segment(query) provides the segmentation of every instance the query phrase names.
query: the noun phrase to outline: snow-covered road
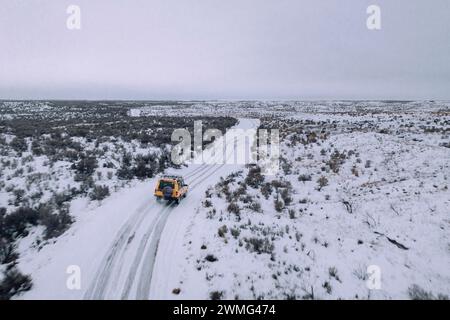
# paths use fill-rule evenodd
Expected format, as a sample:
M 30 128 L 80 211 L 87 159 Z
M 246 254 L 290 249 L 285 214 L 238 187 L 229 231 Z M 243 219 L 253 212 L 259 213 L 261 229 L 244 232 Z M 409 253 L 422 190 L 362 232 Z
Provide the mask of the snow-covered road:
M 27 259 L 21 261 L 21 266 L 25 272 L 32 274 L 35 285 L 33 289 L 21 297 L 27 299 L 155 299 L 174 298 L 171 292 L 176 285 L 173 281 L 178 278 L 183 268 L 182 254 L 183 246 L 183 238 L 187 231 L 196 206 L 200 205 L 201 199 L 208 187 L 218 182 L 219 178 L 238 169 L 240 165 L 226 164 L 191 164 L 183 169 L 171 171 L 184 176 L 190 187 L 189 196 L 178 205 L 157 202 L 152 195 L 155 179 L 118 192 L 105 202 L 102 206 L 77 216 L 77 222 L 68 232 L 55 243 L 46 246 L 39 252 L 27 254 Z M 68 266 L 79 266 L 81 273 L 81 290 L 70 290 L 66 284 L 70 274 L 66 273 Z M 240 119 L 235 128 L 247 129 L 258 127 L 259 120 L 251 119 Z M 235 145 L 231 139 L 225 139 L 227 143 L 227 157 L 234 157 L 234 148 L 244 148 L 239 143 Z

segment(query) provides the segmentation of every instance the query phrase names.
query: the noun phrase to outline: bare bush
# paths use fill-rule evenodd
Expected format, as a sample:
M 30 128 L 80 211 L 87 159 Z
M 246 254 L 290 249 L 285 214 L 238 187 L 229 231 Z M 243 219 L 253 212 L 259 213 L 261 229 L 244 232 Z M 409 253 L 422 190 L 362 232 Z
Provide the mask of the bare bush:
M 231 213 L 233 213 L 237 215 L 240 214 L 240 208 L 237 203 L 233 202 L 231 202 L 227 207 L 227 211 Z
M 299 174 L 298 181 L 303 182 L 311 181 L 312 180 L 311 175 L 305 174 L 301 174 L 300 176 Z
M 107 186 L 103 186 L 95 185 L 95 186 L 90 194 L 91 201 L 92 200 L 98 200 L 100 201 L 104 199 L 110 195 L 109 187 Z
M 273 191 L 273 189 L 272 184 L 267 182 L 262 185 L 260 190 L 261 190 L 262 195 L 267 199 L 269 198 Z
M 281 213 L 284 208 L 284 202 L 282 200 L 278 199 L 277 201 L 277 198 L 274 202 L 274 206 L 276 211 Z
M 253 237 L 251 238 L 245 238 L 244 240 L 246 243 L 246 249 L 252 252 L 257 252 L 255 253 L 260 254 L 265 253 L 270 254 L 273 252 L 274 248 L 274 244 L 271 242 L 266 238 L 261 238 Z
M 224 225 L 218 229 L 218 234 L 220 238 L 221 236 L 223 239 L 228 231 L 228 229 L 226 225 Z
M 317 181 L 319 187 L 318 189 L 319 191 L 324 187 L 328 185 L 328 180 L 325 176 L 321 176 Z
M 8 300 L 12 297 L 23 292 L 30 290 L 32 287 L 32 283 L 31 278 L 27 275 L 22 275 L 16 267 L 12 267 L 6 271 L 3 278 L 0 283 L 0 300 Z
M 221 300 L 223 296 L 223 292 L 221 291 L 214 291 L 210 293 L 210 299 L 213 300 Z
M 411 300 L 449 300 L 449 296 L 442 294 L 438 294 L 436 297 L 432 292 L 428 292 L 416 284 L 415 284 L 408 288 L 408 294 Z
M 251 187 L 256 189 L 257 188 L 261 187 L 260 186 L 264 181 L 264 177 L 261 173 L 261 168 L 259 167 L 253 167 L 251 168 L 250 168 L 246 178 L 245 179 L 245 183 Z

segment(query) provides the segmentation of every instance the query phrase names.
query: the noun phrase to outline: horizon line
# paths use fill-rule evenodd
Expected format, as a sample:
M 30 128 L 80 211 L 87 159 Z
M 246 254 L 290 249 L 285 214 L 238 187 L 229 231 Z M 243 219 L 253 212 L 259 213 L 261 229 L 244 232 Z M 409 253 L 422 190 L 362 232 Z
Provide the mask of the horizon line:
M 325 98 L 288 98 L 255 98 L 251 99 L 245 98 L 233 98 L 193 99 L 176 99 L 170 98 L 160 99 L 133 99 L 129 98 L 123 99 L 93 99 L 77 98 L 73 99 L 69 98 L 38 98 L 10 99 L 0 98 L 0 102 L 38 101 L 68 101 L 91 102 L 115 102 L 119 101 L 128 102 L 163 102 L 167 101 L 182 102 L 216 102 L 238 101 L 245 102 L 266 101 L 270 102 L 271 101 L 302 102 L 327 101 L 357 101 L 380 102 L 390 101 L 397 102 L 450 102 L 450 99 L 435 99 L 431 98 L 427 99 L 421 99 L 377 98 L 376 99 L 364 98 L 359 99 L 355 98 L 331 98 L 333 99 Z

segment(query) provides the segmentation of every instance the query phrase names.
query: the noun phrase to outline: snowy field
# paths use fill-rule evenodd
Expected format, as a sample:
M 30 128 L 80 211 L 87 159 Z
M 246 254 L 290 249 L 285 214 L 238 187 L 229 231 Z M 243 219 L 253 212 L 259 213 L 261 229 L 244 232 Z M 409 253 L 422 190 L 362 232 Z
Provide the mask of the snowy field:
M 317 102 L 217 102 L 99 102 L 82 108 L 68 104 L 58 113 L 51 103 L 4 103 L 0 120 L 2 145 L 1 162 L 0 207 L 4 207 L 0 222 L 19 229 L 2 229 L 0 280 L 5 291 L 5 278 L 22 280 L 12 299 L 417 299 L 446 298 L 450 293 L 450 193 L 448 189 L 450 149 L 450 102 L 351 102 L 347 101 Z M 170 152 L 171 144 L 152 141 L 152 135 L 164 142 L 175 126 L 167 130 L 161 118 L 187 121 L 180 126 L 192 128 L 193 120 L 202 119 L 210 129 L 222 122 L 222 127 L 279 129 L 281 141 L 280 171 L 274 176 L 261 175 L 258 166 L 190 164 L 176 169 L 161 156 Z M 184 175 L 191 189 L 187 198 L 177 206 L 156 203 L 152 194 L 157 175 L 164 171 Z M 57 137 L 47 131 L 18 140 L 11 125 L 15 118 L 28 121 L 15 123 L 19 126 L 41 114 L 49 115 L 35 124 L 38 128 L 50 117 L 54 128 L 63 128 Z M 81 269 L 81 288 L 73 290 L 67 287 L 70 265 Z M 368 286 L 368 266 L 379 268 L 379 281 L 377 288 Z M 21 211 L 22 222 L 6 218 L 25 206 L 32 211 Z M 26 282 L 8 269 L 30 277 Z M 62 137 L 63 147 L 56 143 Z M 85 158 L 96 160 L 94 165 Z M 133 134 L 137 127 L 140 135 Z
M 450 291 L 450 193 L 448 189 L 448 179 L 450 175 L 450 151 L 449 147 L 450 115 L 448 107 L 424 109 L 407 103 L 404 108 L 381 105 L 360 110 L 351 108 L 343 111 L 338 109 L 300 112 L 262 119 L 262 128 L 280 128 L 282 134 L 281 171 L 277 176 L 267 177 L 260 175 L 257 168 L 245 168 L 211 186 L 192 218 L 183 243 L 184 263 L 172 286 L 180 289 L 180 298 L 263 299 L 407 299 L 448 298 Z M 380 270 L 380 284 L 374 289 L 368 283 L 370 265 Z M 167 292 L 161 292 L 160 298 L 175 298 Z

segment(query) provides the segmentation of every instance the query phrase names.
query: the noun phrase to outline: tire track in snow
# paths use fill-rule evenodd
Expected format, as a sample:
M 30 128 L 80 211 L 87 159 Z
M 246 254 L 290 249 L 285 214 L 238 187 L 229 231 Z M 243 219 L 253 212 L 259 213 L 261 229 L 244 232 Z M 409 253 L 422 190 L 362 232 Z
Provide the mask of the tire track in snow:
M 144 256 L 145 250 L 150 236 L 153 236 L 148 249 L 145 261 L 150 261 L 151 266 L 149 280 L 145 282 L 145 286 L 141 285 L 142 281 L 139 282 L 138 291 L 138 296 L 145 296 L 143 292 L 150 287 L 152 270 L 153 270 L 152 254 L 156 257 L 157 245 L 166 222 L 169 215 L 165 213 L 174 207 L 172 202 L 168 207 L 162 210 L 158 213 L 158 217 L 156 223 L 152 224 L 151 228 L 146 232 L 141 240 L 140 244 L 127 277 L 121 297 L 123 299 L 128 299 L 136 277 L 139 266 Z M 210 169 L 214 169 L 215 165 L 203 164 L 186 175 L 185 178 L 190 178 L 195 177 L 187 183 L 191 186 L 189 192 L 192 192 L 197 184 L 192 186 L 193 183 L 207 174 Z M 141 274 L 145 274 L 145 267 L 142 267 Z M 218 169 L 214 170 L 211 174 L 215 172 L 226 164 L 222 164 Z M 214 158 L 219 159 L 220 154 L 215 154 Z M 156 231 L 156 237 L 152 234 Z M 157 238 L 156 243 L 153 239 Z
M 130 237 L 134 235 L 136 231 L 148 215 L 148 212 L 156 206 L 156 203 L 151 203 L 152 199 L 149 198 L 149 200 L 142 204 L 135 213 L 127 221 L 125 225 L 120 228 L 118 235 L 108 251 L 106 256 L 101 264 L 101 268 L 97 272 L 91 285 L 85 294 L 84 299 L 104 299 L 107 293 L 109 284 L 114 288 L 115 288 L 120 277 L 114 277 L 112 283 L 110 280 L 114 272 L 114 269 L 118 269 L 119 275 L 124 261 L 123 258 L 126 252 L 127 246 L 131 242 Z M 193 170 L 186 175 L 188 177 L 194 177 L 202 173 L 209 168 L 206 164 L 201 166 Z M 166 207 L 154 216 L 152 225 L 155 225 L 154 220 L 158 219 L 159 215 L 168 209 Z
M 152 229 L 153 236 L 147 249 L 141 270 L 140 277 L 138 283 L 136 298 L 140 300 L 148 299 L 150 294 L 150 289 L 157 252 L 158 247 L 161 236 L 170 213 L 165 215 L 156 222 L 156 225 Z M 225 150 L 232 145 L 230 154 L 226 155 L 226 160 L 235 154 L 235 149 L 238 147 L 234 145 L 234 139 L 233 141 L 226 143 Z M 211 175 L 223 168 L 228 163 L 224 160 L 224 164 L 218 165 L 209 165 L 210 168 L 215 169 L 208 175 Z M 191 191 L 201 184 L 208 177 L 205 177 L 199 181 L 193 186 L 191 187 Z M 203 174 L 193 180 L 197 180 L 209 172 L 207 171 Z M 256 121 L 252 121 L 253 126 L 256 126 L 257 122 Z M 194 182 L 191 180 L 190 184 Z M 219 154 L 214 156 L 220 156 Z
M 135 256 L 131 267 L 129 271 L 121 297 L 123 299 L 128 299 L 131 289 L 134 283 L 135 279 L 142 257 L 144 251 L 147 244 L 149 238 L 155 228 L 155 224 L 152 223 L 152 227 L 146 232 L 141 240 L 139 245 L 138 250 Z M 170 208 L 175 203 L 172 203 L 166 208 L 157 214 L 163 216 Z M 161 218 L 158 216 L 156 223 L 157 225 Z
M 138 250 L 136 254 L 131 268 L 129 272 L 122 296 L 122 299 L 127 299 L 134 284 L 138 269 L 142 260 L 146 261 L 151 260 L 152 254 L 156 255 L 157 243 L 155 239 L 159 240 L 162 231 L 171 210 L 176 206 L 173 202 L 159 212 L 157 220 L 145 234 L 141 240 Z M 189 181 L 189 185 L 208 174 L 211 169 L 214 169 L 215 166 L 211 165 L 206 165 L 206 170 L 201 170 L 197 172 L 202 174 L 196 176 L 193 180 Z M 150 285 L 141 286 L 142 281 L 139 281 L 138 292 L 145 292 L 145 288 Z M 196 189 L 194 188 L 202 182 L 200 182 L 190 187 L 190 192 Z M 144 265 L 141 270 L 141 279 L 143 274 L 145 274 L 146 267 Z M 151 280 L 151 274 L 153 263 L 151 263 L 150 274 L 150 282 Z M 152 240 L 146 250 L 150 236 Z M 141 295 L 143 294 L 138 294 L 138 300 Z M 145 250 L 147 254 L 144 259 Z M 215 172 L 214 170 L 211 174 Z
M 143 279 L 140 281 L 143 283 L 148 283 L 137 298 L 140 299 L 150 299 L 150 291 L 152 283 L 153 276 L 155 263 L 156 259 L 158 246 L 162 233 L 161 233 L 155 241 L 157 241 L 156 249 L 152 257 L 148 251 L 146 259 L 147 258 L 150 263 L 151 260 L 151 267 L 146 267 L 149 271 L 148 278 L 147 280 Z M 235 161 L 232 158 L 236 150 L 240 146 L 236 145 L 234 141 L 232 141 L 226 144 L 226 148 L 229 148 L 231 143 L 232 146 L 230 154 L 226 155 L 226 159 L 225 164 L 221 165 L 212 172 L 213 174 L 223 168 L 226 163 L 230 160 L 232 165 Z M 166 246 L 163 250 L 169 254 L 175 251 L 176 241 L 168 241 L 168 249 Z M 252 128 L 256 129 L 259 125 L 259 119 L 251 119 L 250 123 Z M 169 235 L 171 239 L 175 239 L 177 234 L 180 232 L 178 227 L 176 230 L 175 234 L 171 233 Z M 200 185 L 205 179 L 202 180 L 195 185 Z M 144 269 L 141 270 L 143 276 L 145 277 Z M 170 264 L 168 270 L 166 271 L 170 271 Z
M 151 204 L 151 198 L 139 207 L 135 214 L 132 215 L 122 227 L 105 257 L 102 264 L 89 288 L 85 294 L 84 299 L 104 299 L 110 288 L 116 289 L 120 276 L 128 246 L 131 242 L 136 232 L 144 221 L 150 211 L 156 207 L 155 203 Z M 122 299 L 127 299 L 134 284 L 139 266 L 142 262 L 140 276 L 137 288 L 137 299 L 148 299 L 158 245 L 165 225 L 170 214 L 174 207 L 174 202 L 153 215 L 150 225 L 151 226 L 141 239 L 140 243 L 127 278 L 121 295 Z M 197 181 L 190 189 L 192 191 L 211 175 L 224 167 L 226 163 L 219 165 L 213 165 L 203 164 L 189 172 L 185 175 L 186 179 L 193 178 L 189 182 L 190 185 Z M 116 275 L 111 282 L 111 279 L 114 274 Z M 226 148 L 230 145 L 226 143 Z M 234 150 L 234 141 L 232 141 L 233 145 Z M 149 246 L 147 245 L 150 238 Z
M 105 257 L 91 284 L 84 297 L 86 299 L 103 299 L 106 293 L 106 288 L 118 259 L 119 253 L 123 251 L 128 243 L 132 231 L 136 229 L 136 227 L 145 217 L 147 212 L 146 208 L 151 208 L 156 205 L 151 205 L 150 198 L 149 201 L 145 201 L 120 229 L 118 235 L 114 240 Z
M 168 214 L 164 214 L 156 223 L 156 224 L 152 230 L 154 229 L 153 235 L 147 248 L 141 269 L 140 277 L 138 283 L 137 291 L 136 295 L 136 299 L 141 300 L 149 299 L 150 289 L 153 273 L 153 269 L 155 261 L 160 238 L 165 226 L 166 222 L 170 215 L 170 210 Z M 216 167 L 211 173 L 212 174 L 216 172 L 226 165 L 223 164 Z M 198 182 L 191 190 L 194 190 L 196 186 L 200 185 L 206 178 Z M 213 169 L 216 166 L 212 166 Z

